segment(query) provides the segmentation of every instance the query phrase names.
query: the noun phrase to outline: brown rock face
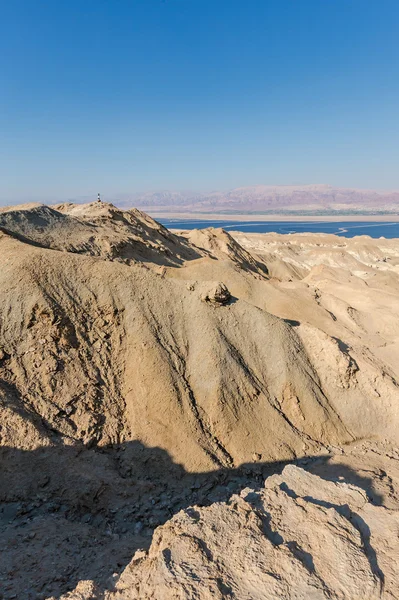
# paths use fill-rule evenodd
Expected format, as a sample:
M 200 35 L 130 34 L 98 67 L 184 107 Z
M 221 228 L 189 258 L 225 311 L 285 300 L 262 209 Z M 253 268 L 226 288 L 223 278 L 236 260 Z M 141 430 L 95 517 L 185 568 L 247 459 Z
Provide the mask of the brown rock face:
M 206 292 L 201 295 L 201 299 L 205 302 L 208 302 L 215 305 L 224 305 L 228 303 L 231 299 L 231 295 L 224 283 L 219 282 L 211 288 Z
M 255 489 L 247 487 L 238 494 L 233 494 L 227 503 L 214 503 L 208 507 L 195 506 L 182 510 L 163 526 L 155 530 L 149 551 L 137 551 L 129 565 L 105 596 L 105 600 L 177 599 L 222 600 L 226 598 L 260 600 L 302 600 L 390 599 L 397 598 L 397 572 L 399 511 L 394 509 L 371 502 L 364 489 L 351 483 L 326 479 L 332 473 L 322 461 L 315 461 L 313 469 L 323 471 L 324 478 L 292 465 L 286 466 L 280 475 L 273 475 Z M 72 594 L 64 598 L 77 599 L 83 597 Z

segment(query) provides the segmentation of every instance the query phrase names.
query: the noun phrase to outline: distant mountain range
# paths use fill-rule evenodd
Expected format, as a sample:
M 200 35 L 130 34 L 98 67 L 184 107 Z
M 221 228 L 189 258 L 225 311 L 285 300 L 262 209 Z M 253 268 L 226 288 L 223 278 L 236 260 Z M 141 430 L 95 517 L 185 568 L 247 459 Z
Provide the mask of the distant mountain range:
M 213 213 L 238 214 L 242 213 L 289 214 L 399 214 L 399 191 L 381 191 L 333 187 L 325 184 L 314 185 L 288 186 L 273 186 L 259 185 L 237 188 L 227 191 L 217 191 L 205 193 L 200 193 L 189 191 L 163 191 L 127 194 L 121 194 L 110 200 L 121 207 L 129 207 L 134 206 L 151 212 L 174 213 L 178 212 L 197 213 Z

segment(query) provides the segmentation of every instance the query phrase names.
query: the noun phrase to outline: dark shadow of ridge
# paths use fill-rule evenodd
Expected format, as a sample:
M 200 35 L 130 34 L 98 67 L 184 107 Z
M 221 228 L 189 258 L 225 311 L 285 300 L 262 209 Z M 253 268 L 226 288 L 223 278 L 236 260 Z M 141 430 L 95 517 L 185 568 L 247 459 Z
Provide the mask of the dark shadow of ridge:
M 0 447 L 0 541 L 3 551 L 0 555 L 0 572 L 7 581 L 2 591 L 4 600 L 17 596 L 26 600 L 38 600 L 60 595 L 74 588 L 79 581 L 94 579 L 102 591 L 108 586 L 113 573 L 120 573 L 129 562 L 137 548 L 149 548 L 154 528 L 164 523 L 180 510 L 193 505 L 205 506 L 220 501 L 227 501 L 231 495 L 247 487 L 259 489 L 269 475 L 281 472 L 288 461 L 268 463 L 250 463 L 234 469 L 220 469 L 205 473 L 190 473 L 171 459 L 167 452 L 159 448 L 148 448 L 136 440 L 106 448 L 87 448 L 82 445 L 60 445 L 28 451 L 7 447 Z M 335 480 L 343 476 L 348 483 L 354 480 L 368 493 L 372 492 L 372 480 L 360 476 L 347 467 L 342 467 L 337 475 L 336 465 L 329 476 L 328 457 L 298 459 L 290 462 L 307 469 L 313 465 L 323 466 L 323 478 Z M 382 500 L 374 494 L 374 504 Z

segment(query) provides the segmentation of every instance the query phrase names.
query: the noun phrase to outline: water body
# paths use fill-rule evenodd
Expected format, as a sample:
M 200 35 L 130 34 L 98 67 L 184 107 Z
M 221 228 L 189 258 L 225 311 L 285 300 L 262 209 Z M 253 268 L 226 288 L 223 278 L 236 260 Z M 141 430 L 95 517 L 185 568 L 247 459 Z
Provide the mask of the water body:
M 361 235 L 365 235 L 375 238 L 383 237 L 388 238 L 399 238 L 399 222 L 350 222 L 307 221 L 300 222 L 296 221 L 242 221 L 217 220 L 213 221 L 209 220 L 184 220 L 160 218 L 159 221 L 165 226 L 170 229 L 202 229 L 210 227 L 221 227 L 226 230 L 232 230 L 251 233 L 265 233 L 274 232 L 282 234 L 297 233 L 328 233 L 350 238 Z

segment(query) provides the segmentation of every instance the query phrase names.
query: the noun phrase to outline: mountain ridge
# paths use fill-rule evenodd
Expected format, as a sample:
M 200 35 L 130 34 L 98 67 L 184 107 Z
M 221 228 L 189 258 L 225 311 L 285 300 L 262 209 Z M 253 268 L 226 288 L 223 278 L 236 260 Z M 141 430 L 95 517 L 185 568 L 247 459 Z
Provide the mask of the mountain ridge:
M 337 214 L 349 212 L 364 214 L 382 213 L 391 214 L 399 213 L 399 190 L 384 190 L 364 189 L 332 186 L 328 184 L 309 184 L 307 185 L 260 185 L 242 186 L 228 190 L 205 192 L 165 190 L 115 194 L 110 197 L 111 201 L 121 208 L 136 206 L 141 209 L 166 213 L 182 211 L 189 213 L 203 213 L 207 212 L 238 213 L 278 214 L 279 212 L 290 214 Z M 82 201 L 88 201 L 85 197 Z
M 384 214 L 399 214 L 399 190 L 386 190 L 366 189 L 334 186 L 326 184 L 284 185 L 260 185 L 240 186 L 232 189 L 204 191 L 164 189 L 128 193 L 124 192 L 105 194 L 106 200 L 119 208 L 128 209 L 135 207 L 155 213 L 183 213 L 260 214 L 314 215 L 355 214 L 363 215 Z M 45 203 L 55 207 L 70 204 L 87 204 L 93 200 L 94 195 L 77 197 L 66 200 L 60 199 Z M 19 206 L 28 209 L 41 204 L 34 202 Z M 0 214 L 13 208 L 0 206 Z

